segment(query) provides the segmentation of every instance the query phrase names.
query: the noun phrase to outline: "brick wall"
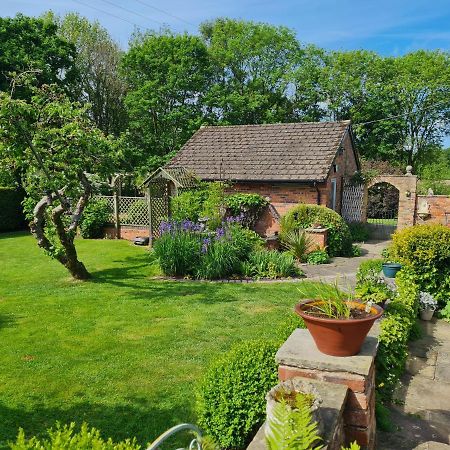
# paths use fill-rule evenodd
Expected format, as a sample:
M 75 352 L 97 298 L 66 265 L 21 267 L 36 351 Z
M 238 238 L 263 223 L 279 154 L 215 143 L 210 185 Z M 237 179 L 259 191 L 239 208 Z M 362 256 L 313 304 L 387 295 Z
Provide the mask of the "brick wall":
M 125 226 L 121 226 L 121 239 L 133 241 L 136 236 L 149 237 L 149 230 L 147 226 L 147 228 L 141 227 Z M 110 239 L 116 239 L 116 231 L 113 226 L 109 226 L 104 229 L 105 234 L 105 238 Z
M 417 198 L 416 221 L 417 224 L 434 223 L 439 223 L 450 226 L 450 196 L 438 195 L 419 195 Z M 425 213 L 428 212 L 429 216 L 421 217 L 421 213 Z M 447 220 L 446 217 L 446 212 L 447 214 Z
M 326 183 L 319 184 L 315 187 L 311 185 L 296 183 L 281 183 L 259 182 L 237 182 L 230 188 L 230 192 L 256 193 L 268 199 L 274 209 L 269 208 L 264 211 L 261 218 L 256 226 L 256 231 L 262 235 L 269 236 L 279 231 L 280 227 L 276 216 L 284 216 L 288 210 L 300 203 L 317 204 L 320 196 L 320 204 L 326 205 L 328 196 Z

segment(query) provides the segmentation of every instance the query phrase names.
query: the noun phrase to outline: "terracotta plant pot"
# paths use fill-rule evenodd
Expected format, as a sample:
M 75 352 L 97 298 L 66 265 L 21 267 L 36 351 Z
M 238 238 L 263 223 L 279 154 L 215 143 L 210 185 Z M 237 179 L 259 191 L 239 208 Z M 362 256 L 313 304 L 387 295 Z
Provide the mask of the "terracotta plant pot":
M 430 321 L 432 318 L 434 313 L 434 309 L 423 309 L 421 310 L 420 311 L 420 316 L 421 320 L 426 321 Z
M 309 308 L 313 305 L 323 303 L 321 300 L 309 300 L 295 305 L 295 311 L 304 321 L 315 342 L 318 349 L 325 354 L 335 356 L 352 356 L 358 354 L 367 335 L 373 324 L 384 312 L 382 308 L 377 305 L 373 305 L 370 310 L 371 315 L 365 318 L 357 319 L 335 319 L 311 316 L 307 313 Z M 365 309 L 365 304 L 355 301 L 348 301 L 347 304 L 352 308 Z

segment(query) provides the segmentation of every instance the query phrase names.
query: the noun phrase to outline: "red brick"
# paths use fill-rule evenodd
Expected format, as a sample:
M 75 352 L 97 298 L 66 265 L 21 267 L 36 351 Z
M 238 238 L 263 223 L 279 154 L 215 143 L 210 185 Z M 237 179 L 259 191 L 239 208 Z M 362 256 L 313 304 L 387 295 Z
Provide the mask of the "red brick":
M 334 372 L 327 372 L 311 369 L 302 369 L 286 366 L 279 366 L 278 370 L 279 378 L 281 381 L 298 376 L 313 379 L 315 379 L 348 386 L 351 391 L 364 393 L 367 381 L 365 377 L 348 373 Z

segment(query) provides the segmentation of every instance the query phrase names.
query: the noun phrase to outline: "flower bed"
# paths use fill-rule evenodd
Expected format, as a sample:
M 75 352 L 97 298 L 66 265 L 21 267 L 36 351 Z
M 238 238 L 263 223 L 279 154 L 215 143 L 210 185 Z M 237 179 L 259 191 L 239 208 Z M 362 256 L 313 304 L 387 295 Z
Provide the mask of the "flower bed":
M 301 272 L 296 265 L 295 259 L 291 254 L 265 250 L 263 246 L 264 241 L 253 231 L 240 226 L 241 217 L 227 217 L 215 230 L 206 229 L 206 225 L 187 220 L 181 222 L 171 221 L 161 223 L 161 236 L 156 241 L 154 247 L 155 254 L 159 259 L 160 267 L 166 276 L 184 277 L 211 280 L 242 277 L 251 278 L 268 278 L 273 279 L 300 276 Z

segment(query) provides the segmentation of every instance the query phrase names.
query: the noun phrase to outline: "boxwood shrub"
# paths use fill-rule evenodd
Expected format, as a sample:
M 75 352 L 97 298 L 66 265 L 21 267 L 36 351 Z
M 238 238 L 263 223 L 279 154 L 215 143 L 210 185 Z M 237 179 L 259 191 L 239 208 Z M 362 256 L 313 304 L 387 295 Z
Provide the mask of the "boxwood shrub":
M 334 211 L 324 206 L 305 204 L 301 204 L 289 210 L 287 214 L 282 218 L 281 225 L 282 231 L 287 231 L 290 229 L 301 228 L 305 229 L 315 224 L 319 224 L 328 229 L 328 235 L 327 250 L 330 256 L 352 256 L 352 239 L 348 225 L 340 215 Z
M 21 204 L 24 197 L 22 192 L 16 189 L 8 187 L 0 187 L 0 232 L 19 230 L 25 228 L 25 218 Z
M 421 290 L 432 294 L 440 303 L 442 307 L 450 297 L 450 228 L 444 226 L 439 224 L 433 224 L 429 225 L 417 225 L 400 230 L 394 233 L 392 246 L 390 248 L 390 256 L 396 259 L 409 268 L 414 275 L 414 280 L 418 285 Z
M 200 427 L 207 432 L 222 449 L 238 449 L 245 448 L 265 418 L 266 393 L 277 383 L 277 366 L 275 360 L 275 354 L 278 348 L 278 343 L 260 340 L 239 343 L 228 352 L 211 363 L 198 387 L 196 408 Z

